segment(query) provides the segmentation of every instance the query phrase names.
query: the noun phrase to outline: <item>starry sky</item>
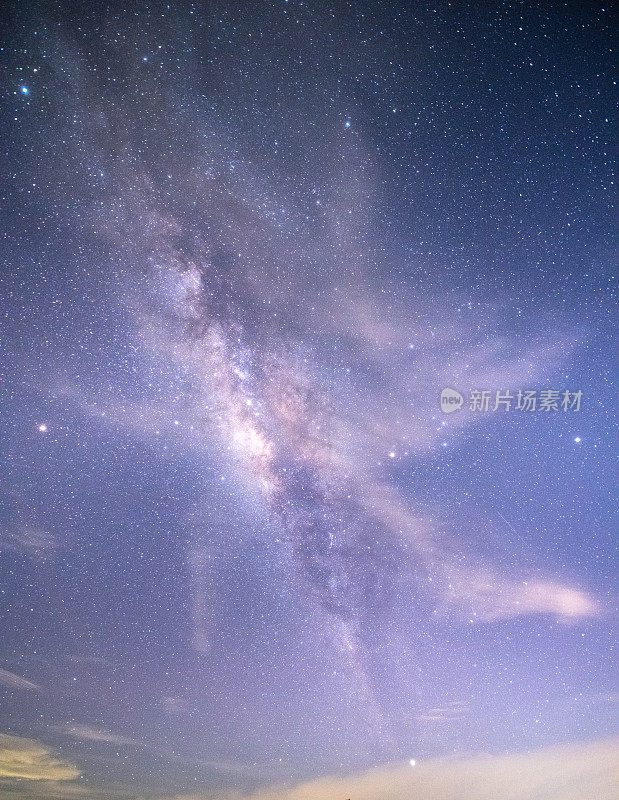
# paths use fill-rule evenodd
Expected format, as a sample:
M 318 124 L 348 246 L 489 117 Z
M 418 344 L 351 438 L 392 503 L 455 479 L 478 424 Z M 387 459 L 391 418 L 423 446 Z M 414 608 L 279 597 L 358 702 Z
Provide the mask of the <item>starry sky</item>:
M 214 0 L 210 2 L 11 2 L 2 47 L 2 167 L 0 453 L 0 797 L 164 800 L 589 800 L 613 797 L 611 770 L 617 747 L 617 685 L 611 654 L 616 634 L 612 496 L 612 44 L 610 12 L 603 2 L 354 2 Z

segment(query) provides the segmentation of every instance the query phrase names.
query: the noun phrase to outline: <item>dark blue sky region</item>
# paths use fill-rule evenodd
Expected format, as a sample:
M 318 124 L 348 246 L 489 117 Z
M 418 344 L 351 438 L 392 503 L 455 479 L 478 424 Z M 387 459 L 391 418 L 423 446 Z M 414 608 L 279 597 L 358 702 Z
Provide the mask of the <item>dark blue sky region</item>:
M 2 332 L 0 546 L 0 794 L 4 797 L 152 800 L 412 800 L 605 800 L 614 797 L 610 765 L 616 751 L 615 588 L 612 446 L 612 20 L 603 3 L 332 3 L 281 1 L 250 3 L 11 3 L 3 44 L 1 292 L 5 311 Z M 450 414 L 440 398 L 445 388 L 462 404 Z

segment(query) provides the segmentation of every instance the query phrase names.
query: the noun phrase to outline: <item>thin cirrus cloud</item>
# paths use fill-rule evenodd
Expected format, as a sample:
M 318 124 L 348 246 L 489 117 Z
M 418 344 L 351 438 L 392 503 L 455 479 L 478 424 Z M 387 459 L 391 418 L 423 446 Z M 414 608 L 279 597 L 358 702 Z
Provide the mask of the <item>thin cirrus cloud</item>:
M 38 684 L 14 673 L 4 669 L 0 669 L 0 684 L 12 689 L 38 692 L 42 691 L 42 687 Z
M 236 793 L 223 796 L 219 800 L 332 800 L 339 797 L 357 800 L 410 800 L 417 797 L 426 800 L 542 800 L 582 800 L 589 797 L 598 800 L 614 800 L 619 779 L 619 741 L 615 739 L 583 744 L 561 746 L 532 753 L 500 756 L 475 756 L 464 759 L 444 759 L 382 767 L 360 774 L 343 777 L 328 777 L 293 786 L 263 789 L 249 794 Z M 206 800 L 205 796 L 197 794 L 172 797 L 165 800 Z
M 135 739 L 115 733 L 111 731 L 82 724 L 75 724 L 71 725 L 58 725 L 53 727 L 55 731 L 79 741 L 87 741 L 113 745 L 118 746 L 145 747 L 145 744 Z
M 529 753 L 505 755 L 473 755 L 468 757 L 402 762 L 347 776 L 329 776 L 297 784 L 270 786 L 248 792 L 203 793 L 199 791 L 170 795 L 133 786 L 93 784 L 88 788 L 78 781 L 79 773 L 76 767 L 53 756 L 49 748 L 32 740 L 3 735 L 0 739 L 0 790 L 5 787 L 16 800 L 42 800 L 46 798 L 91 798 L 101 800 L 117 797 L 126 800 L 332 800 L 339 797 L 357 800 L 410 800 L 417 797 L 428 800 L 575 800 L 594 798 L 598 800 L 614 800 L 619 779 L 619 739 L 609 739 L 559 746 Z
M 178 763 L 183 763 L 206 768 L 225 774 L 240 775 L 250 774 L 254 776 L 262 771 L 256 764 L 248 765 L 222 760 L 210 760 L 206 759 L 194 760 L 185 758 L 172 750 L 166 749 L 158 745 L 120 734 L 110 730 L 85 724 L 67 724 L 50 726 L 53 731 L 82 743 L 86 742 L 104 745 L 110 745 L 116 748 L 125 748 L 150 751 L 159 761 L 163 760 Z
M 75 765 L 56 756 L 51 748 L 35 740 L 0 733 L 0 778 L 28 779 L 34 781 L 50 780 L 55 781 L 73 780 L 80 776 L 80 772 Z
M 448 584 L 437 606 L 436 613 L 445 614 L 455 611 L 464 616 L 469 615 L 469 622 L 481 624 L 504 620 L 521 616 L 548 615 L 565 624 L 581 619 L 598 616 L 603 613 L 603 607 L 597 600 L 581 589 L 554 581 L 535 578 L 515 580 L 507 578 L 487 569 L 463 570 L 458 567 L 450 571 Z

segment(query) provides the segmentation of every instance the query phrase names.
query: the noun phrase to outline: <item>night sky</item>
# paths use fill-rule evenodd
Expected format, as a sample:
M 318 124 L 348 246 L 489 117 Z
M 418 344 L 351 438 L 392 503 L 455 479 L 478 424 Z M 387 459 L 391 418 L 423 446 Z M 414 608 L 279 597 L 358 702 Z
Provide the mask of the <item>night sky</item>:
M 0 797 L 10 799 L 181 800 L 612 800 L 618 689 L 611 653 L 616 638 L 612 405 L 612 19 L 604 2 L 222 2 L 14 2 L 5 7 L 2 67 L 0 438 Z

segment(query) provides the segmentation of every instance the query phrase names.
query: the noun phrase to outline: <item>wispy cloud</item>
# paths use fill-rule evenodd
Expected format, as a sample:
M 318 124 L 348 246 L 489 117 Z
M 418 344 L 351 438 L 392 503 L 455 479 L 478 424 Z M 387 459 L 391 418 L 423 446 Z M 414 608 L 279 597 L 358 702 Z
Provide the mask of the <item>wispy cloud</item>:
M 73 724 L 69 725 L 58 725 L 53 727 L 55 731 L 80 741 L 84 741 L 97 742 L 119 746 L 146 747 L 146 744 L 130 737 L 115 733 L 111 731 L 83 724 Z
M 69 762 L 56 757 L 52 749 L 44 744 L 34 740 L 10 735 L 0 734 L 0 778 L 17 778 L 33 780 L 71 780 L 79 777 L 80 772 L 76 766 Z
M 268 788 L 249 794 L 233 793 L 220 797 L 224 800 L 333 800 L 337 798 L 353 798 L 357 800 L 411 800 L 416 797 L 425 800 L 545 800 L 582 800 L 589 797 L 598 800 L 614 800 L 619 779 L 619 739 L 583 744 L 567 745 L 531 753 L 501 756 L 478 756 L 465 759 L 444 759 L 415 764 L 401 763 L 346 777 L 327 777 L 296 785 Z M 194 794 L 171 797 L 164 800 L 206 800 L 207 795 Z
M 2 505 L 2 513 L 0 513 L 0 552 L 16 553 L 36 562 L 42 562 L 53 556 L 59 547 L 58 536 L 45 528 L 38 519 L 38 515 L 31 509 L 20 491 L 12 489 L 3 489 L 1 493 Z
M 437 608 L 437 613 L 450 613 L 455 609 L 468 616 L 469 623 L 485 623 L 504 620 L 520 616 L 543 615 L 553 616 L 558 622 L 569 623 L 581 619 L 598 616 L 602 613 L 602 607 L 593 597 L 581 589 L 551 580 L 542 580 L 537 578 L 514 580 L 487 569 L 466 570 L 455 568 L 449 571 L 449 580 L 445 587 L 441 601 Z
M 243 764 L 222 759 L 205 759 L 185 757 L 178 752 L 148 741 L 144 741 L 103 728 L 85 724 L 72 724 L 54 725 L 49 728 L 54 731 L 82 743 L 86 742 L 104 745 L 111 745 L 116 748 L 124 747 L 147 751 L 154 758 L 158 761 L 185 764 L 193 769 L 198 768 L 212 772 L 235 775 L 247 775 L 256 776 L 266 771 L 266 767 L 262 768 L 254 763 L 250 764 Z
M 49 798 L 108 800 L 115 797 L 130 800 L 333 800 L 337 798 L 356 800 L 527 800 L 590 800 L 614 800 L 619 779 L 619 738 L 564 745 L 528 753 L 507 755 L 476 755 L 464 758 L 436 759 L 414 763 L 400 762 L 345 776 L 327 776 L 298 784 L 282 784 L 248 792 L 219 792 L 205 789 L 192 792 L 170 793 L 112 782 L 87 786 L 75 780 L 79 774 L 74 766 L 52 758 L 49 749 L 32 740 L 5 736 L 0 739 L 0 794 L 3 787 L 17 800 L 41 800 Z
M 30 691 L 42 691 L 42 687 L 39 685 L 16 674 L 4 669 L 0 669 L 0 683 L 12 689 L 16 689 Z

